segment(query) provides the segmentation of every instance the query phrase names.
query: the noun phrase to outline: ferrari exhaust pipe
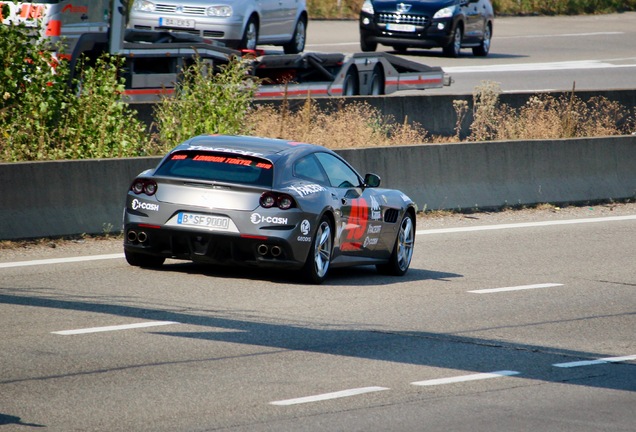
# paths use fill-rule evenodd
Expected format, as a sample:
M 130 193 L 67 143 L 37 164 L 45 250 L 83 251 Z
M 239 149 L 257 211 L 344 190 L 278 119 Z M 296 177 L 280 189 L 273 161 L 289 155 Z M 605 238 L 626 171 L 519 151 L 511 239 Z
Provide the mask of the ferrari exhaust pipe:
M 257 247 L 257 252 L 262 256 L 266 255 L 268 252 L 268 246 L 264 244 L 262 244 Z
M 147 241 L 148 237 L 146 233 L 142 231 L 137 234 L 137 238 L 140 243 L 144 243 Z
M 278 246 L 273 246 L 271 249 L 271 253 L 273 257 L 277 257 L 281 255 L 282 251 L 280 247 Z
M 135 231 L 131 230 L 129 231 L 128 232 L 127 237 L 128 241 L 132 243 L 136 241 L 137 241 L 137 234 Z

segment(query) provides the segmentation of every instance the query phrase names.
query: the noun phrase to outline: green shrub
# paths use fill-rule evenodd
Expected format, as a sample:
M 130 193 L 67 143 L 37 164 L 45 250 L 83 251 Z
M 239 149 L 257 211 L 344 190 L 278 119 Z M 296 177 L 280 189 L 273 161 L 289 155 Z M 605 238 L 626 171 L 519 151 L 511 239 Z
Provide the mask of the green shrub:
M 124 81 L 118 76 L 118 70 L 122 66 L 121 59 L 106 55 L 97 60 L 93 68 L 80 63 L 80 77 L 69 86 L 70 69 L 66 61 L 58 62 L 45 41 L 33 36 L 38 31 L 21 25 L 0 25 L 0 59 L 3 69 L 0 84 L 0 161 L 20 161 L 64 159 L 98 158 L 146 155 L 144 144 L 145 128 L 136 115 L 121 99 Z
M 58 131 L 58 144 L 56 149 L 60 156 L 67 159 L 102 158 L 144 156 L 153 152 L 148 142 L 145 125 L 138 119 L 136 111 L 132 110 L 122 99 L 124 88 L 124 80 L 118 75 L 124 64 L 124 58 L 104 54 L 88 67 L 83 58 L 80 62 L 79 75 L 75 83 L 78 95 L 69 102 L 61 114 Z
M 249 61 L 236 58 L 216 70 L 197 57 L 189 67 L 185 68 L 172 96 L 164 97 L 155 109 L 155 120 L 158 131 L 155 138 L 159 147 L 166 150 L 191 137 L 201 134 L 238 134 L 246 131 L 245 120 L 258 86 L 258 79 L 248 74 Z
M 63 62 L 58 64 L 42 41 L 34 36 L 34 30 L 22 25 L 0 25 L 0 61 L 2 66 L 0 84 L 0 159 L 9 161 L 22 160 L 36 160 L 44 158 L 52 141 L 60 110 L 68 103 L 67 86 L 68 71 Z

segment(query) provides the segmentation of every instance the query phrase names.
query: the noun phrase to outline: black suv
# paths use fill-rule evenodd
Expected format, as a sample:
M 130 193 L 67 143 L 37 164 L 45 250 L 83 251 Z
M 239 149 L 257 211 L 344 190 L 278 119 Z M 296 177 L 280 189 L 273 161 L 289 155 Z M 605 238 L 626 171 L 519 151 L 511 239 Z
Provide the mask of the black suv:
M 489 0 L 414 0 L 410 1 L 380 0 L 365 0 L 360 15 L 360 38 L 362 51 L 375 51 L 378 44 L 392 46 L 397 52 L 405 52 L 409 47 L 426 48 L 442 47 L 445 55 L 451 57 L 458 57 L 461 48 L 471 47 L 475 56 L 485 56 L 489 53 L 493 28 L 494 15 L 492 6 Z

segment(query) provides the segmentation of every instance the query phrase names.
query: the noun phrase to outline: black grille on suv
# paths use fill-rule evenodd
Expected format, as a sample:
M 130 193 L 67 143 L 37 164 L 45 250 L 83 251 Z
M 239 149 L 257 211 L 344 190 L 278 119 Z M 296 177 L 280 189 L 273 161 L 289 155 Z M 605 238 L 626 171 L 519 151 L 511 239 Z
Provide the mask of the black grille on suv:
M 411 24 L 421 26 L 426 26 L 429 19 L 425 16 L 421 16 L 405 14 L 389 13 L 379 13 L 378 16 L 378 23 L 389 24 L 387 23 L 402 24 Z

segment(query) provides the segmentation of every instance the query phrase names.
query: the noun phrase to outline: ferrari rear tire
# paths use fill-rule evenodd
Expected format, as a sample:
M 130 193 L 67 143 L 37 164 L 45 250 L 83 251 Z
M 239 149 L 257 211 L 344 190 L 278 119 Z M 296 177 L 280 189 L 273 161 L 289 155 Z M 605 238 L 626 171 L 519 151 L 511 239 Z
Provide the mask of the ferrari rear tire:
M 403 276 L 408 271 L 413 254 L 415 238 L 415 227 L 413 217 L 411 213 L 407 212 L 404 216 L 400 224 L 395 244 L 388 263 L 376 266 L 380 273 L 395 276 Z
M 315 235 L 311 245 L 310 251 L 303 269 L 303 275 L 308 282 L 315 284 L 321 284 L 326 278 L 328 273 L 333 247 L 333 231 L 331 223 L 327 216 L 323 216 L 321 219 Z
M 165 257 L 160 257 L 144 254 L 137 253 L 128 251 L 125 251 L 125 256 L 126 260 L 130 265 L 134 266 L 150 268 L 157 268 L 162 266 L 165 260 Z

